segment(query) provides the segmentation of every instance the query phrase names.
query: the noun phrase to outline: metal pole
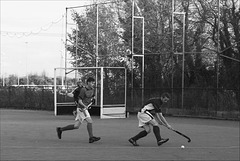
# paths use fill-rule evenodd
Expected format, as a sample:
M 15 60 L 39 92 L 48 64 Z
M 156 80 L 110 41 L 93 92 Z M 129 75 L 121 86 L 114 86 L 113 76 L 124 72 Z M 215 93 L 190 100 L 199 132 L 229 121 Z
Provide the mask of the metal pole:
M 174 80 L 174 66 L 173 68 L 174 64 L 173 62 L 174 54 L 174 3 L 175 5 L 174 0 L 172 0 L 172 62 L 171 60 L 172 68 L 172 80 L 171 84 L 172 92 L 172 98 L 171 100 L 172 104 L 172 108 L 173 106 L 173 94 Z
M 76 39 L 75 46 L 76 44 L 75 48 L 76 47 L 75 53 L 76 51 L 75 60 L 75 67 L 79 66 L 77 64 L 77 55 L 78 51 L 77 53 L 78 49 L 78 25 L 76 21 Z M 77 70 L 75 70 L 75 81 L 78 81 L 77 80 Z M 77 82 L 75 82 L 75 83 L 76 83 Z
M 5 79 L 4 74 L 2 74 L 3 86 L 5 86 Z
M 133 82 L 134 75 L 133 64 L 134 58 L 133 54 L 134 56 L 134 0 L 132 0 L 132 42 L 131 57 L 131 68 L 132 72 L 131 77 L 131 88 L 132 86 L 131 91 L 131 101 L 133 104 L 133 90 L 134 84 L 133 86 L 134 80 Z
M 172 49 L 174 54 L 174 12 L 175 8 L 174 7 L 175 3 L 174 0 L 172 0 Z
M 145 63 L 144 48 L 145 50 L 144 44 L 145 46 L 144 39 L 145 41 L 144 33 L 145 35 L 144 28 L 145 28 L 144 21 L 144 16 L 142 19 L 142 24 L 143 22 L 142 27 L 142 56 L 143 54 L 142 61 L 142 105 L 144 102 L 144 77 Z
M 184 72 L 185 68 L 184 70 L 185 62 L 185 17 L 186 13 L 184 12 L 173 12 L 172 21 L 174 21 L 174 14 L 178 14 L 183 15 L 183 29 L 182 44 L 182 51 L 183 49 L 182 54 L 182 102 L 181 106 L 183 110 L 184 102 L 184 80 L 185 82 L 184 77 Z M 174 45 L 173 40 L 173 33 L 172 34 L 172 46 Z M 171 31 L 174 32 L 174 23 L 172 22 L 173 31 Z M 172 87 L 173 85 L 173 75 L 172 77 Z
M 184 73 L 185 59 L 185 12 L 183 15 L 183 37 L 182 42 L 183 40 L 183 47 L 182 45 L 183 49 L 183 57 L 182 60 L 183 58 L 182 63 L 182 108 L 183 110 L 184 102 L 184 80 L 185 82 L 184 77 Z
M 125 95 L 124 99 L 125 97 L 124 104 L 126 111 L 125 111 L 127 116 L 128 116 L 127 113 L 127 108 L 126 110 L 127 104 L 127 72 L 126 68 L 124 69 L 125 75 Z
M 68 7 L 68 9 L 73 9 L 77 8 L 86 7 L 92 6 L 92 4 L 87 5 L 77 6 L 72 7 Z M 115 2 L 112 0 L 104 2 L 100 3 L 97 4 L 103 4 L 116 3 L 116 0 Z M 95 0 L 97 1 L 99 0 Z
M 99 31 L 98 26 L 99 28 L 98 24 L 99 26 L 99 16 L 98 3 L 96 3 L 96 7 L 97 13 L 96 12 L 97 16 L 96 29 L 96 67 L 98 67 L 98 55 L 99 57 L 98 50 L 98 45 L 99 47 L 98 41 L 99 37 L 98 39 Z
M 173 12 L 172 21 L 173 21 L 175 20 L 173 20 L 174 18 L 174 14 L 178 14 L 183 15 L 183 29 L 182 44 L 182 51 L 183 49 L 182 54 L 182 102 L 181 106 L 183 110 L 184 102 L 184 80 L 185 82 L 184 77 L 184 72 L 185 68 L 184 70 L 185 62 L 185 14 L 187 13 L 183 12 Z M 172 23 L 173 31 L 174 29 L 174 24 L 173 22 Z M 174 45 L 173 42 L 173 36 L 172 37 L 172 45 Z M 173 75 L 172 77 L 172 87 L 173 85 Z M 172 34 L 173 35 L 173 32 Z
M 56 117 L 57 113 L 57 98 L 56 85 L 56 67 L 54 70 L 54 114 Z
M 219 105 L 218 100 L 219 100 L 218 97 L 219 81 L 219 43 L 220 35 L 219 37 L 220 31 L 220 0 L 218 0 L 218 21 L 217 36 L 217 72 L 216 70 L 217 74 L 217 86 L 216 84 L 217 91 L 216 89 L 217 103 L 216 110 L 218 110 L 218 103 Z
M 142 70 L 141 75 L 142 73 L 142 81 L 141 79 L 142 86 L 142 90 L 141 101 L 143 104 L 144 98 L 144 67 L 145 69 L 144 64 L 145 64 L 144 61 L 144 51 L 145 47 L 143 46 L 145 46 L 144 41 L 145 40 L 144 33 L 145 35 L 144 28 L 145 28 L 144 23 L 144 17 L 140 16 L 135 16 L 135 0 L 132 0 L 132 54 L 131 52 L 132 59 L 131 64 L 132 72 L 131 85 L 132 83 L 131 95 L 131 99 L 133 103 L 133 96 L 134 80 L 134 71 L 133 66 L 134 56 L 140 56 L 142 59 Z M 134 20 L 135 18 L 140 19 L 142 19 L 142 55 L 135 55 L 134 52 L 134 26 L 135 28 L 134 22 L 135 22 Z M 140 8 L 137 5 L 138 9 Z
M 65 80 L 64 78 L 65 82 L 64 84 L 66 84 L 66 80 L 67 66 L 67 12 L 68 8 L 66 8 L 66 19 L 65 32 Z
M 94 66 L 98 67 L 98 59 L 99 55 L 98 51 L 99 43 L 98 45 L 99 33 L 99 28 L 98 30 L 99 26 L 99 11 L 98 4 L 96 1 L 96 10 L 97 14 L 96 12 L 97 17 L 96 28 L 96 56 L 95 54 L 96 58 L 95 56 L 96 61 L 95 59 L 96 63 L 95 61 L 96 65 Z M 95 87 L 97 87 L 98 81 L 98 73 L 96 68 L 95 72 L 96 70 L 95 77 L 96 81 L 95 82 Z M 98 102 L 98 95 L 97 90 L 95 90 L 96 102 Z M 100 97 L 102 96 L 101 94 Z M 102 75 L 101 76 L 102 78 Z
M 220 32 L 219 34 L 220 28 L 220 0 L 218 0 L 218 22 L 217 37 L 217 90 L 219 86 L 219 36 Z
M 100 93 L 101 91 L 100 102 L 100 118 L 102 118 L 103 112 L 103 100 L 104 102 L 103 97 L 103 67 L 101 67 L 101 72 L 100 70 L 101 74 L 101 86 Z
M 219 87 L 219 48 L 220 34 L 220 0 L 218 0 L 218 24 L 217 39 L 217 66 L 218 64 L 217 71 L 217 90 Z
M 19 74 L 18 72 L 18 76 L 17 83 L 18 81 L 17 85 L 19 86 Z

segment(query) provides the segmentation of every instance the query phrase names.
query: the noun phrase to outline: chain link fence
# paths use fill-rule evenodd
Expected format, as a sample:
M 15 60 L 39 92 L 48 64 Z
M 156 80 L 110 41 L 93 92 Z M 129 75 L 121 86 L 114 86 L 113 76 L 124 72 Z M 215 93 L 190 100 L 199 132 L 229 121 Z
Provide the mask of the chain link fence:
M 240 91 L 231 89 L 227 90 L 202 88 L 185 88 L 184 91 L 183 108 L 182 105 L 182 88 L 166 88 L 144 89 L 144 100 L 142 100 L 142 94 L 143 90 L 140 88 L 134 88 L 133 93 L 133 101 L 131 95 L 132 89 L 128 87 L 127 96 L 127 112 L 137 112 L 141 107 L 143 102 L 152 97 L 159 96 L 164 92 L 169 92 L 172 96 L 171 101 L 163 107 L 163 112 L 169 115 L 186 116 L 209 117 L 213 118 L 234 119 L 240 119 L 239 109 L 240 107 L 240 96 L 239 98 Z M 0 108 L 28 109 L 37 110 L 43 110 L 54 111 L 54 97 L 52 89 L 46 89 L 42 87 L 30 87 L 32 88 L 24 87 L 14 87 L 0 87 Z M 65 97 L 63 94 L 59 94 L 59 98 L 64 99 Z
M 53 97 L 54 97 L 52 89 L 47 89 L 44 87 L 30 87 L 24 86 L 26 87 L 20 86 L 15 87 L 13 86 L 3 86 L 5 87 L 0 87 L 0 108 L 5 108 L 24 109 L 43 110 L 53 110 Z
M 142 107 L 142 103 L 148 99 L 152 97 L 159 97 L 163 92 L 167 92 L 171 94 L 172 98 L 163 108 L 163 112 L 170 115 L 183 116 L 188 116 L 207 117 L 212 118 L 235 119 L 240 119 L 240 115 L 239 111 L 240 107 L 240 90 L 228 89 L 224 89 L 201 88 L 184 88 L 183 105 L 182 104 L 182 88 L 155 88 L 153 89 L 149 88 L 144 90 L 144 100 L 142 100 L 142 94 L 143 90 L 140 88 L 134 88 L 133 92 L 129 87 L 128 92 L 127 106 L 129 112 L 136 112 Z M 131 100 L 131 91 L 133 94 L 133 100 Z

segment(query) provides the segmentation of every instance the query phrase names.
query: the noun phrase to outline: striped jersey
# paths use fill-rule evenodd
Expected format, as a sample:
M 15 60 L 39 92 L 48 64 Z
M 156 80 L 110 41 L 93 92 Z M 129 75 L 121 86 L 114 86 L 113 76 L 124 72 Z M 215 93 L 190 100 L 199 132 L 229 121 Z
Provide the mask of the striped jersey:
M 146 111 L 150 112 L 155 111 L 156 113 L 160 113 L 162 112 L 161 107 L 163 103 L 161 99 L 162 98 L 152 98 L 150 99 L 145 103 L 140 111 L 141 112 L 148 112 Z

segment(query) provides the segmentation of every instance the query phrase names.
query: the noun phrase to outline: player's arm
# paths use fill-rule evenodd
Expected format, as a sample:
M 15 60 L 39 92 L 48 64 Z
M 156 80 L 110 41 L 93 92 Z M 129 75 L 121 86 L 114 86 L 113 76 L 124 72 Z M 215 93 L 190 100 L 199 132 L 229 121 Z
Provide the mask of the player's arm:
M 91 100 L 92 104 L 95 104 L 96 102 L 96 100 L 94 96 Z
M 87 109 L 87 106 L 83 103 L 82 99 L 79 99 L 78 102 L 82 108 L 83 109 Z
M 161 125 L 163 125 L 170 129 L 173 129 L 170 124 L 169 124 L 165 118 L 162 114 L 163 113 L 156 113 L 158 123 Z
M 87 109 L 87 106 L 83 103 L 83 99 L 85 96 L 86 89 L 85 88 L 81 88 L 80 92 L 78 96 L 78 103 L 80 106 L 80 108 L 85 109 Z

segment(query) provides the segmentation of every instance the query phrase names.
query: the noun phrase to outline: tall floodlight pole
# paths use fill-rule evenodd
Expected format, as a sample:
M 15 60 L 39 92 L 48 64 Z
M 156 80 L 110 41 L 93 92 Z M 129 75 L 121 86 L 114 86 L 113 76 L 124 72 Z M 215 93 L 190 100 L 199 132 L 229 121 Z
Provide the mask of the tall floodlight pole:
M 220 60 L 219 56 L 220 58 L 219 53 L 219 44 L 220 38 L 219 33 L 220 35 L 219 31 L 220 33 L 220 0 L 218 0 L 218 21 L 217 36 L 217 69 L 216 73 L 217 71 L 217 77 L 216 75 L 217 79 L 217 83 L 216 88 L 217 88 L 216 92 L 217 96 L 217 101 L 216 105 L 217 103 L 216 109 L 217 107 L 216 111 L 218 108 L 218 99 L 219 101 L 218 96 L 219 81 L 219 58 Z
M 174 84 L 174 60 L 173 62 L 174 54 L 174 17 L 175 5 L 174 0 L 172 0 L 172 62 L 171 60 L 172 68 L 172 80 L 171 84 L 172 92 L 172 98 L 171 100 L 172 104 L 172 108 L 173 106 L 173 94 L 174 90 L 173 92 Z
M 183 39 L 182 37 L 183 44 L 182 49 L 183 47 L 183 56 L 182 60 L 183 58 L 182 63 L 182 108 L 183 110 L 184 102 L 184 87 L 185 89 L 184 83 L 185 79 L 183 78 L 185 77 L 184 73 L 185 59 L 185 12 L 181 14 L 183 14 Z
M 57 113 L 57 94 L 56 89 L 57 91 L 56 84 L 56 80 L 57 82 L 56 77 L 57 77 L 56 74 L 56 68 L 54 68 L 54 114 L 56 117 Z M 66 71 L 66 68 L 65 69 Z
M 97 23 L 96 21 L 96 49 L 95 53 L 96 51 L 95 59 L 95 63 L 96 63 L 95 67 L 98 67 L 98 62 L 99 54 L 98 52 L 99 48 L 98 50 L 99 46 L 98 42 L 99 36 L 99 13 L 98 0 L 96 2 L 96 17 L 97 15 L 96 19 Z M 96 81 L 95 82 L 95 87 L 97 87 L 98 81 L 98 71 L 96 68 L 95 77 Z M 95 90 L 96 102 L 98 102 L 98 97 L 97 97 L 98 95 L 97 90 Z M 102 101 L 104 100 L 100 100 L 100 105 L 101 104 L 104 102 L 101 102 Z M 103 72 L 102 69 L 101 72 Z M 101 80 L 103 79 L 101 78 L 100 78 Z M 103 87 L 99 87 L 101 88 Z M 104 89 L 100 89 L 102 90 Z
M 185 82 L 184 77 L 184 72 L 185 68 L 184 70 L 185 62 L 185 12 L 173 12 L 173 18 L 172 16 L 173 20 L 171 21 L 174 21 L 174 17 L 175 13 L 177 15 L 182 15 L 183 17 L 183 29 L 182 44 L 182 53 L 180 53 L 182 55 L 182 88 L 181 86 L 182 90 L 182 101 L 181 106 L 183 109 L 184 103 L 184 80 Z M 173 31 L 172 31 L 174 34 L 174 22 L 171 24 L 173 25 L 172 28 Z M 174 42 L 173 41 L 172 39 L 172 46 Z M 176 53 L 176 54 L 180 54 L 178 53 Z
M 144 82 L 145 84 L 144 80 L 145 76 L 144 78 L 145 72 L 144 73 L 145 70 L 145 55 L 144 57 L 145 51 L 145 42 L 144 44 L 145 38 L 145 31 L 144 33 L 145 26 L 144 21 L 145 23 L 144 17 L 142 17 L 142 37 L 143 35 L 142 40 L 142 103 L 143 105 L 144 97 Z
M 134 80 L 133 82 L 134 78 L 134 72 L 133 65 L 134 57 L 141 57 L 142 59 L 142 72 L 141 70 L 142 78 L 141 82 L 142 84 L 142 92 L 141 96 L 142 102 L 140 103 L 143 103 L 144 99 L 144 67 L 145 69 L 144 64 L 145 64 L 144 61 L 144 47 L 145 49 L 144 44 L 145 46 L 144 41 L 144 26 L 145 28 L 144 23 L 144 18 L 143 16 L 135 16 L 135 0 L 132 0 L 132 49 L 131 53 L 132 61 L 131 60 L 132 76 L 131 80 L 132 88 L 132 92 L 131 97 L 132 95 L 132 102 L 133 100 L 133 94 Z M 134 51 L 134 30 L 135 24 L 134 26 L 135 20 L 136 19 L 141 19 L 142 21 L 142 54 L 135 54 Z M 142 15 L 140 9 L 137 4 L 136 4 L 138 11 Z
M 98 27 L 99 23 L 99 13 L 98 2 L 96 2 L 96 16 L 97 14 L 96 21 L 97 21 L 96 24 L 96 67 L 98 67 L 98 55 L 99 57 L 98 52 L 98 45 L 99 47 L 98 41 L 99 37 L 98 39 L 99 32 L 99 28 L 98 30 L 99 26 Z
M 65 75 L 64 73 L 65 77 L 64 79 L 66 82 L 67 68 L 67 14 L 68 8 L 66 8 L 66 17 L 64 18 L 66 18 L 65 22 L 66 20 L 66 24 L 65 27 L 66 25 L 65 30 Z M 63 84 L 62 85 L 63 87 Z
M 79 59 L 77 59 L 78 57 L 77 53 L 78 55 L 78 24 L 76 21 L 76 38 L 75 47 L 76 47 L 75 54 L 76 52 L 75 59 L 75 67 L 78 67 L 77 61 L 78 62 L 77 60 Z M 79 71 L 75 70 L 75 80 L 77 84 L 77 72 Z
M 132 72 L 131 77 L 131 88 L 132 86 L 131 91 L 131 102 L 133 102 L 133 92 L 134 84 L 133 86 L 134 80 L 133 82 L 134 76 L 133 63 L 134 59 L 133 61 L 134 57 L 133 58 L 134 50 L 134 0 L 132 0 L 132 35 L 131 39 L 132 37 L 131 48 L 131 68 Z
M 220 32 L 219 34 L 220 28 L 220 0 L 218 0 L 218 21 L 217 36 L 217 89 L 218 91 L 219 83 L 219 36 Z

